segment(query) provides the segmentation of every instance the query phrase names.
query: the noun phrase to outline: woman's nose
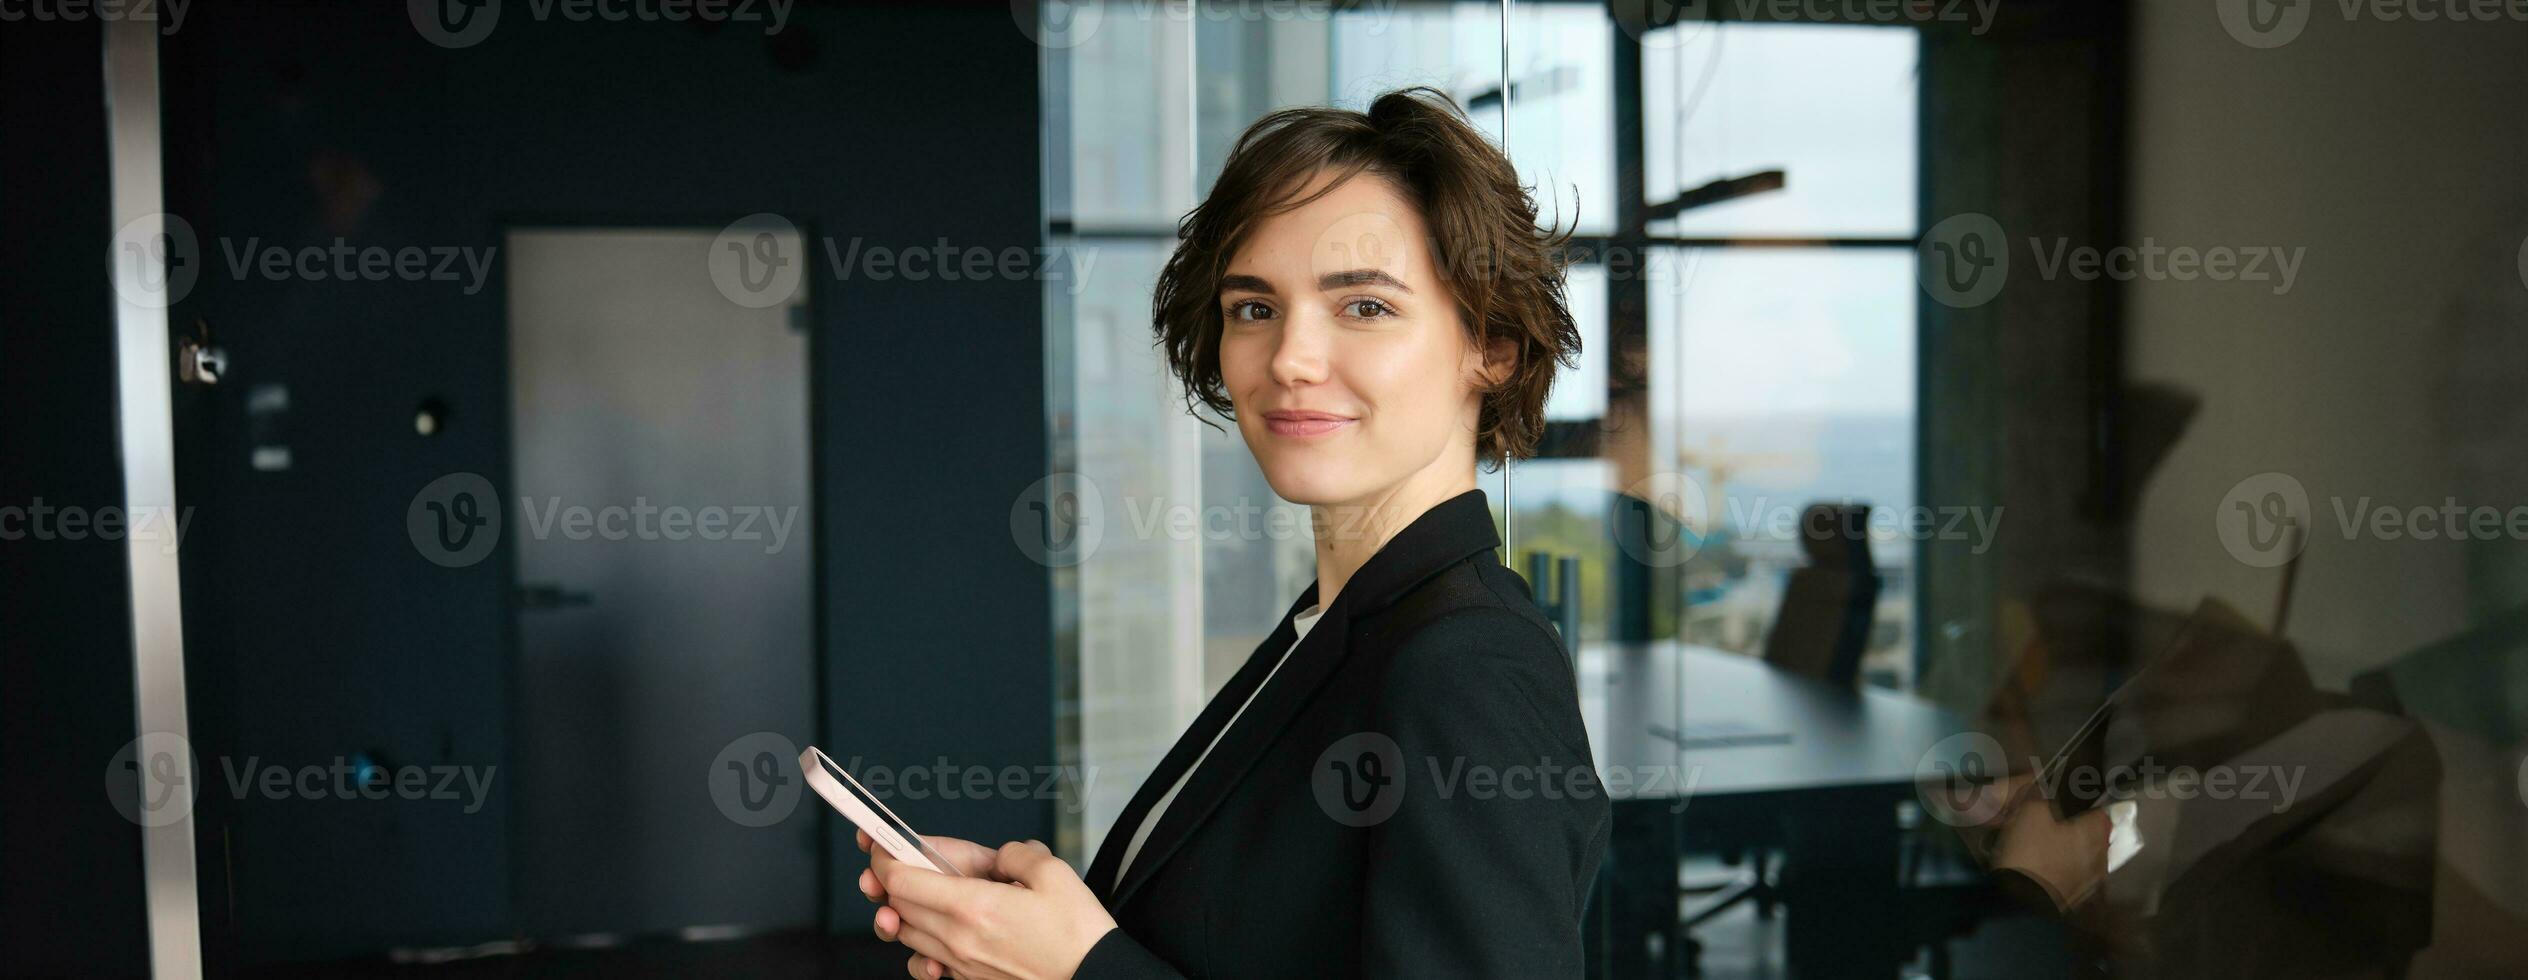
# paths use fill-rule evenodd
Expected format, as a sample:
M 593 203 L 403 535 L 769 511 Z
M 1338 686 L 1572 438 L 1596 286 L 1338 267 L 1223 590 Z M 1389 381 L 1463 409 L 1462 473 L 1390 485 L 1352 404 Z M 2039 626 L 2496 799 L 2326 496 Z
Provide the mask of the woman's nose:
M 1327 376 L 1331 329 L 1321 315 L 1312 313 L 1293 313 L 1284 322 L 1271 363 L 1273 379 L 1284 387 L 1322 382 Z

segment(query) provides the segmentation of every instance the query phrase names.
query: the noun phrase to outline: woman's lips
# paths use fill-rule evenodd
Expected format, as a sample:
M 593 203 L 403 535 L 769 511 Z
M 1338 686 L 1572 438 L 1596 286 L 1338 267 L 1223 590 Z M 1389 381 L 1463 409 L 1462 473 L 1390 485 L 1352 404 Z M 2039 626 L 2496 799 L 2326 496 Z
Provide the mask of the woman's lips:
M 1316 438 L 1331 434 L 1353 423 L 1355 419 L 1316 413 L 1267 413 L 1264 418 L 1269 432 L 1278 436 L 1297 438 Z

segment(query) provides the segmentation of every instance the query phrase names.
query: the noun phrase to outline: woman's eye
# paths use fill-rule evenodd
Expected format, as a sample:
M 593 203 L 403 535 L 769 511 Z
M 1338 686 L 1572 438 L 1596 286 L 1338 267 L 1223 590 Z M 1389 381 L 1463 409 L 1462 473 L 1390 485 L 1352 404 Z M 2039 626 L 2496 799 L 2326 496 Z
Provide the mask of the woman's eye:
M 1271 308 L 1258 301 L 1248 300 L 1231 304 L 1227 311 L 1228 318 L 1235 321 L 1257 321 L 1270 319 L 1272 315 Z
M 1377 299 L 1356 299 L 1346 303 L 1343 309 L 1344 315 L 1364 319 L 1378 318 L 1393 315 L 1393 310 Z

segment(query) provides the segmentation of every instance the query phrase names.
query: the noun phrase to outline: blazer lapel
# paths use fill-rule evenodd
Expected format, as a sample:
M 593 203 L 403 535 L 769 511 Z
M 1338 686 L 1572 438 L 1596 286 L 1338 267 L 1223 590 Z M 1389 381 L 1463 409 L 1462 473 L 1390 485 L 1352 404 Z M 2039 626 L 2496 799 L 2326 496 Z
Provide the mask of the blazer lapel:
M 1107 903 L 1118 908 L 1203 824 L 1346 659 L 1353 624 L 1379 611 L 1425 580 L 1472 555 L 1487 555 L 1500 543 L 1484 493 L 1472 490 L 1434 506 L 1394 536 L 1355 574 L 1264 689 L 1230 727 L 1163 814 Z M 1184 767 L 1272 669 L 1272 655 L 1253 656 L 1232 683 L 1248 682 L 1235 696 L 1225 688 L 1142 788 L 1100 851 L 1091 882 L 1111 881 L 1123 842 Z M 1287 647 L 1295 634 L 1288 615 L 1259 653 L 1269 654 Z M 1312 584 L 1290 611 L 1294 614 L 1313 602 L 1317 589 Z
M 1158 801 L 1213 740 L 1230 717 L 1266 677 L 1297 634 L 1293 621 L 1297 613 L 1315 604 L 1317 586 L 1312 582 L 1286 612 L 1280 623 L 1200 713 L 1141 784 L 1099 847 L 1088 872 L 1088 883 L 1112 908 L 1116 870 L 1130 839 Z M 1145 844 L 1135 866 L 1147 866 L 1155 837 Z M 1310 634 L 1321 632 L 1325 624 L 1322 619 Z

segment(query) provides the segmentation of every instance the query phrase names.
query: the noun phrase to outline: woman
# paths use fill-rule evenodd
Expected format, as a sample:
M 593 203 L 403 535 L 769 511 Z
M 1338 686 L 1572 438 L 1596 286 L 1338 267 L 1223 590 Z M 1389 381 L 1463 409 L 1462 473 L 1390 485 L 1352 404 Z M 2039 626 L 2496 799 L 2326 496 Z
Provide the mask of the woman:
M 1272 113 L 1241 137 L 1209 198 L 1186 217 L 1154 298 L 1155 333 L 1188 396 L 1234 420 L 1276 494 L 1311 507 L 1317 580 L 1163 759 L 1104 841 L 1085 879 L 1032 840 L 992 849 L 948 838 L 934 841 L 975 878 L 943 876 L 875 852 L 859 886 L 880 908 L 875 931 L 912 949 L 915 978 L 1113 978 L 1357 976 L 1570 977 L 1583 970 L 1580 916 L 1610 828 L 1609 805 L 1594 776 L 1569 658 L 1516 576 L 1505 569 L 1475 463 L 1531 455 L 1555 368 L 1579 347 L 1553 248 L 1509 162 L 1439 92 L 1419 88 L 1383 95 L 1364 113 L 1316 107 Z

